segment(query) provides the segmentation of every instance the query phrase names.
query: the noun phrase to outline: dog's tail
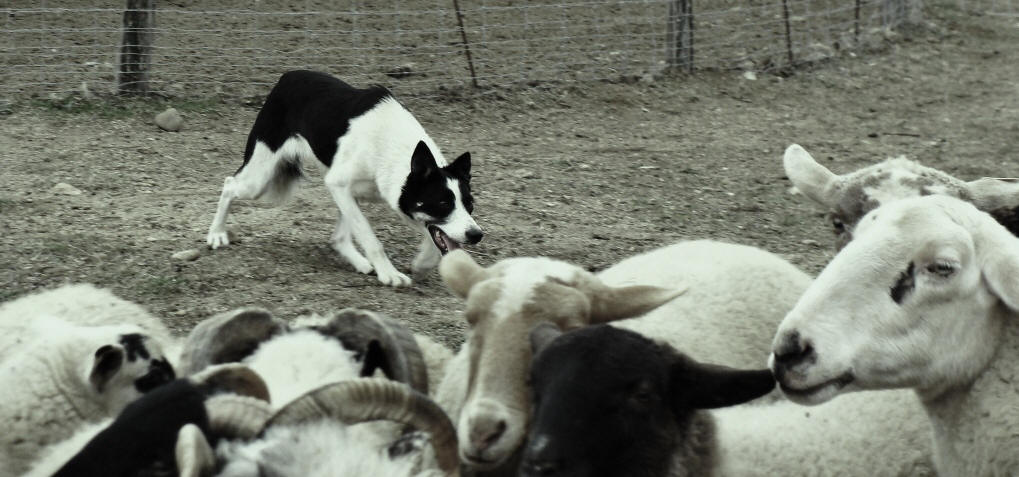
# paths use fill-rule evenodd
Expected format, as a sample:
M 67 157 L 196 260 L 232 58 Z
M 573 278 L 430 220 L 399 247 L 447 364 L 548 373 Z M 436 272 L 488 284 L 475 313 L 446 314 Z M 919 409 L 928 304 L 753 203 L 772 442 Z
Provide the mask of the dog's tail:
M 299 159 L 295 157 L 293 158 L 288 158 L 278 161 L 275 172 L 263 191 L 258 198 L 274 205 L 280 205 L 286 202 L 293 194 L 295 187 L 299 181 L 306 178 Z

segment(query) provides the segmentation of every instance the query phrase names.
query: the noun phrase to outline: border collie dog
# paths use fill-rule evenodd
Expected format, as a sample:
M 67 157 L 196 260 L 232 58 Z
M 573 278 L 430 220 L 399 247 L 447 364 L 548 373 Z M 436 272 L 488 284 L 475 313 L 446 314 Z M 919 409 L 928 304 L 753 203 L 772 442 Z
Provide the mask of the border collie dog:
M 425 237 L 412 264 L 413 273 L 434 268 L 443 254 L 464 244 L 476 244 L 484 234 L 471 216 L 473 201 L 470 191 L 470 153 L 465 153 L 448 163 L 417 120 L 381 85 L 359 90 L 325 73 L 299 70 L 285 73 L 271 91 L 258 115 L 247 140 L 243 164 L 234 175 L 226 178 L 207 242 L 213 249 L 230 244 L 225 225 L 231 203 L 236 199 L 267 199 L 277 203 L 288 197 L 296 181 L 303 176 L 301 164 L 316 162 L 323 168 L 325 185 L 339 209 L 339 217 L 331 240 L 334 249 L 360 273 L 374 272 L 383 284 L 404 287 L 412 281 L 392 265 L 358 204 L 358 199 L 382 199 Z M 354 241 L 364 250 L 364 256 L 355 248 Z

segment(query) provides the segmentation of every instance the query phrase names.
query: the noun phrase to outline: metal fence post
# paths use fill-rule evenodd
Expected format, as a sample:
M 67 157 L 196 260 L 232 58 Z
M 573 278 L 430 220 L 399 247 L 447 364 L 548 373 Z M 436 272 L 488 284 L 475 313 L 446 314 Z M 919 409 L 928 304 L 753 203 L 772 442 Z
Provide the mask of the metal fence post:
M 126 8 L 123 15 L 123 37 L 120 49 L 117 79 L 118 84 L 117 88 L 120 94 L 148 94 L 150 87 L 149 71 L 151 62 L 151 48 L 154 40 L 155 6 L 155 0 L 127 0 Z

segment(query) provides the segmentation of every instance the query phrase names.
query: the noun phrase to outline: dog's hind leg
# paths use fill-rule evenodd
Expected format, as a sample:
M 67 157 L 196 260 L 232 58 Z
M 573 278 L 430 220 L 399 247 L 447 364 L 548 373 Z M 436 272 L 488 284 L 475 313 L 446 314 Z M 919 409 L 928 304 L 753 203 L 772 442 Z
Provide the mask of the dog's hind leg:
M 427 230 L 424 231 L 425 236 L 420 244 L 420 249 L 418 254 L 412 262 L 411 269 L 414 274 L 426 272 L 437 266 L 441 259 L 441 254 L 429 234 Z
M 225 223 L 232 203 L 235 199 L 256 199 L 266 192 L 272 183 L 296 178 L 277 177 L 290 169 L 279 167 L 283 155 L 272 152 L 263 142 L 257 142 L 251 157 L 236 174 L 225 179 L 218 206 L 207 236 L 207 244 L 213 249 L 230 244 Z
M 336 227 L 331 239 L 333 248 L 359 272 L 366 274 L 372 272 L 374 269 L 372 265 L 355 247 L 349 222 L 345 220 L 341 213 L 337 220 Z
M 347 227 L 353 237 L 364 251 L 368 260 L 374 268 L 380 282 L 390 286 L 409 286 L 412 280 L 404 274 L 396 270 L 386 255 L 380 242 L 372 230 L 366 218 L 356 202 L 351 184 L 348 178 L 352 175 L 335 161 L 333 166 L 326 174 L 325 183 L 339 209 L 343 227 Z

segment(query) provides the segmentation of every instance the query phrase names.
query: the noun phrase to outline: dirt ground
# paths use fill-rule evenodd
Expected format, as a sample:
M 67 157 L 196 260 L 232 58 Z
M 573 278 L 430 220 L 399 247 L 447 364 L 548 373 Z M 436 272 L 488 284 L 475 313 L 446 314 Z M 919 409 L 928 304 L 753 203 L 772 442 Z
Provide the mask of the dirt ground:
M 755 245 L 780 254 L 814 274 L 833 254 L 830 226 L 820 210 L 790 190 L 781 166 L 782 150 L 792 142 L 800 143 L 835 172 L 847 172 L 899 153 L 962 178 L 1019 176 L 1019 24 L 1016 19 L 982 16 L 941 8 L 928 12 L 929 25 L 909 29 L 875 49 L 797 71 L 791 76 L 760 75 L 753 81 L 731 72 L 660 78 L 653 82 L 544 84 L 525 89 L 486 90 L 472 95 L 411 100 L 406 103 L 450 158 L 469 149 L 474 159 L 475 216 L 488 236 L 470 251 L 484 264 L 512 256 L 545 255 L 600 269 L 628 256 L 680 240 L 710 238 Z M 353 270 L 327 244 L 337 212 L 316 173 L 290 203 L 277 209 L 239 201 L 231 218 L 239 239 L 225 249 L 207 250 L 204 241 L 224 178 L 239 166 L 245 138 L 258 105 L 182 101 L 114 102 L 59 106 L 43 102 L 21 102 L 0 119 L 0 231 L 0 300 L 66 282 L 94 282 L 148 307 L 181 334 L 205 317 L 235 307 L 259 304 L 286 318 L 355 305 L 385 312 L 454 347 L 462 340 L 461 302 L 446 290 L 436 274 L 416 278 L 413 287 L 392 290 Z M 369 205 L 370 220 L 396 266 L 407 271 L 419 239 L 385 207 Z M 170 104 L 185 112 L 182 132 L 161 132 L 152 117 Z M 202 250 L 196 262 L 171 260 L 172 253 L 194 248 Z M 83 191 L 82 195 L 62 195 L 51 190 L 62 181 Z

